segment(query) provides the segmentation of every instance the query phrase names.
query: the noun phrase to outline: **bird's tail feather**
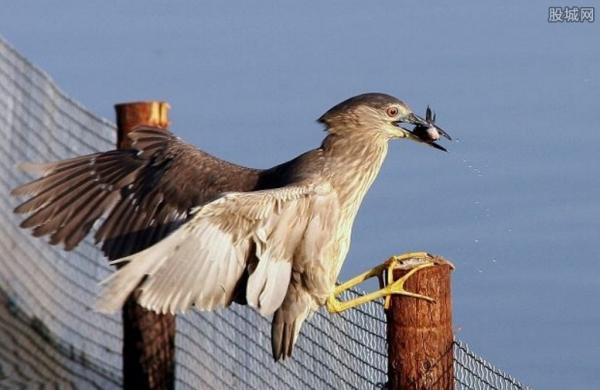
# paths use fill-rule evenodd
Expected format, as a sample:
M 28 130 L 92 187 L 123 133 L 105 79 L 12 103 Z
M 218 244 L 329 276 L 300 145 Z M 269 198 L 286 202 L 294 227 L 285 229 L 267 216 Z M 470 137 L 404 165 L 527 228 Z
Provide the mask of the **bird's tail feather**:
M 293 348 L 297 340 L 302 324 L 311 312 L 312 298 L 307 292 L 293 284 L 291 284 L 286 298 L 281 306 L 275 313 L 272 323 L 272 328 L 271 337 L 273 358 L 277 361 L 291 356 Z

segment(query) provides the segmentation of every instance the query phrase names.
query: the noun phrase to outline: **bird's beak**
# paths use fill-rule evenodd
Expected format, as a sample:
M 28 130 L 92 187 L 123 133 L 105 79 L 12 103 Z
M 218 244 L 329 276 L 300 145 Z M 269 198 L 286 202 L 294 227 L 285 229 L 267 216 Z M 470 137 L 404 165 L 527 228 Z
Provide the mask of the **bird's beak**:
M 407 119 L 400 121 L 403 122 L 408 123 L 416 125 L 429 126 L 429 123 L 424 119 L 413 113 L 411 113 L 405 118 Z
M 401 132 L 403 134 L 399 136 L 402 138 L 406 138 L 411 139 L 415 141 L 422 142 L 422 140 L 411 131 L 399 125 L 403 123 L 412 124 L 416 126 L 429 126 L 429 124 L 426 120 L 411 112 L 404 118 L 393 123 Z
M 421 141 L 439 150 L 441 150 L 445 152 L 447 152 L 447 149 L 440 145 L 432 141 L 429 142 L 425 141 Z
M 404 138 L 417 142 L 422 142 L 424 141 L 412 132 L 412 131 L 400 126 L 400 125 L 397 121 L 395 124 L 396 132 L 396 136 L 400 138 Z

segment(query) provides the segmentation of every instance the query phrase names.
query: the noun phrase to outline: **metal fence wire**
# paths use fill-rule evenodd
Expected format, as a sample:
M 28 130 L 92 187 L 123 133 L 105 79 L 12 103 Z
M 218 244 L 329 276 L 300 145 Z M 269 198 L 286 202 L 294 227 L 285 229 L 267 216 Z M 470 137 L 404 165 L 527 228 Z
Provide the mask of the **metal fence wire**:
M 20 220 L 11 212 L 17 202 L 8 195 L 10 190 L 30 178 L 15 167 L 23 161 L 51 161 L 113 148 L 116 139 L 114 125 L 92 114 L 63 94 L 46 74 L 35 67 L 0 38 L 0 192 L 2 196 L 0 209 L 0 388 L 20 388 L 49 385 L 58 388 L 120 388 L 122 383 L 122 326 L 120 315 L 107 316 L 94 311 L 93 306 L 99 292 L 98 282 L 112 273 L 108 263 L 88 238 L 71 253 L 51 246 L 18 227 Z M 360 389 L 383 388 L 387 378 L 386 320 L 381 303 L 373 303 L 337 316 L 318 312 L 304 326 L 292 359 L 279 363 L 273 363 L 270 350 L 270 321 L 249 308 L 235 305 L 226 310 L 211 313 L 193 312 L 176 318 L 176 388 L 181 389 L 194 388 L 211 389 Z M 463 342 L 455 342 L 456 387 L 460 389 L 521 389 L 526 388 L 470 351 Z

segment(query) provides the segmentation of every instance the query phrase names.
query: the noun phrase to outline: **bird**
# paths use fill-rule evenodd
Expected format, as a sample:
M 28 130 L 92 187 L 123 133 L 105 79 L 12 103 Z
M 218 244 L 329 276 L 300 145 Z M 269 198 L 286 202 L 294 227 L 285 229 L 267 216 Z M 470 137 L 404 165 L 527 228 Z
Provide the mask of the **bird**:
M 141 126 L 130 131 L 131 148 L 101 152 L 50 163 L 24 163 L 22 169 L 41 176 L 12 190 L 12 195 L 29 197 L 13 211 L 27 215 L 20 226 L 31 230 L 34 236 L 49 236 L 49 243 L 71 251 L 97 225 L 95 240 L 105 255 L 119 268 L 105 281 L 98 303 L 98 310 L 112 313 L 120 308 L 132 292 L 141 306 L 159 313 L 181 313 L 190 308 L 212 310 L 236 303 L 249 305 L 266 317 L 272 316 L 271 337 L 272 354 L 276 361 L 290 357 L 304 321 L 323 305 L 332 313 L 338 313 L 373 299 L 398 294 L 430 299 L 403 289 L 405 280 L 416 271 L 433 264 L 425 261 L 415 266 L 402 280 L 392 281 L 378 291 L 347 301 L 336 298 L 346 289 L 379 274 L 392 264 L 388 261 L 340 285 L 337 278 L 350 247 L 352 227 L 360 205 L 384 162 L 390 139 L 406 139 L 431 145 L 430 140 L 414 134 L 402 124 L 430 127 L 431 123 L 415 114 L 404 101 L 383 93 L 366 93 L 348 99 L 334 106 L 318 119 L 327 134 L 320 146 L 289 161 L 268 169 L 249 168 L 219 159 L 183 141 L 168 130 Z M 424 255 L 411 253 L 391 258 L 395 261 Z

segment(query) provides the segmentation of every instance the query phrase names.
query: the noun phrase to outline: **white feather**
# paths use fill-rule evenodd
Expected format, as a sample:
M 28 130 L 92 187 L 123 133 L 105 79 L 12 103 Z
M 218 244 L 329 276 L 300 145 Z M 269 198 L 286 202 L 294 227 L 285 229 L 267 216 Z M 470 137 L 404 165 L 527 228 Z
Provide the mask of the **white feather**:
M 331 187 L 319 187 L 317 192 L 313 186 L 307 185 L 244 193 L 229 193 L 201 207 L 195 208 L 193 217 L 165 239 L 143 251 L 112 263 L 129 262 L 104 282 L 105 288 L 98 304 L 101 311 L 114 311 L 120 308 L 131 293 L 139 287 L 138 301 L 142 306 L 160 313 L 185 311 L 193 302 L 199 310 L 211 310 L 230 303 L 239 280 L 246 267 L 246 259 L 253 257 L 259 260 L 248 278 L 246 293 L 247 302 L 266 316 L 274 313 L 281 305 L 288 291 L 293 264 L 298 261 L 303 267 L 313 261 L 322 262 L 322 248 L 332 237 L 331 221 L 324 223 L 323 219 L 332 218 L 337 214 L 331 208 L 337 209 L 336 196 L 330 192 Z M 317 258 L 302 258 L 309 254 Z M 255 248 L 255 253 L 249 253 L 250 248 Z
M 257 267 L 248 279 L 246 294 L 246 298 L 249 305 L 257 309 L 263 316 L 267 316 L 273 313 L 282 303 L 287 291 L 291 275 L 291 265 L 290 261 L 261 258 Z

